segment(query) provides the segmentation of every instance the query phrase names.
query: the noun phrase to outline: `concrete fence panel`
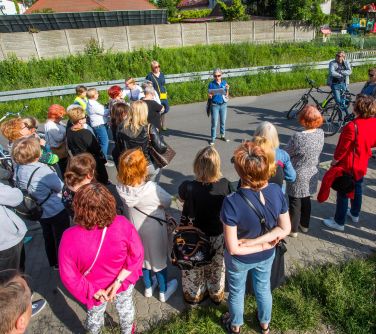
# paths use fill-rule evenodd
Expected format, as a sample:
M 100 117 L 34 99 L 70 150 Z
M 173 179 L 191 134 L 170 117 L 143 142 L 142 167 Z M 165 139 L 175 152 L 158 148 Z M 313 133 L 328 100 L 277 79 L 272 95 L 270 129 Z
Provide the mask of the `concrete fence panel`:
M 315 29 L 311 27 L 306 26 L 297 24 L 295 30 L 296 28 L 296 39 L 297 41 L 306 40 L 310 40 L 315 38 Z
M 231 43 L 252 42 L 253 40 L 253 24 L 249 24 L 251 23 L 247 21 L 243 22 L 231 22 Z
M 106 50 L 110 50 L 116 52 L 124 52 L 129 51 L 127 32 L 126 27 L 122 26 L 117 27 L 110 27 L 96 28 L 97 35 L 100 45 Z
M 17 33 L 12 33 L 2 34 L 2 44 L 4 48 L 4 52 L 6 56 L 13 54 L 20 58 L 25 58 L 38 57 L 38 55 L 32 34 L 24 32 Z
M 82 52 L 84 51 L 91 39 L 98 41 L 98 38 L 96 28 L 89 28 L 87 29 L 69 29 L 65 30 L 67 39 L 68 47 L 70 51 L 72 54 Z
M 53 30 L 49 31 L 42 31 L 38 33 L 33 33 L 32 35 L 34 39 L 38 56 L 41 58 L 50 58 L 62 56 L 66 56 L 70 54 L 70 50 L 69 50 L 65 32 L 64 30 Z
M 179 24 L 175 24 L 173 25 L 156 25 L 155 27 L 156 35 L 156 39 L 157 45 L 163 48 L 164 47 L 181 47 L 182 45 L 182 38 L 181 25 Z
M 283 23 L 277 22 L 276 21 L 275 28 L 275 32 L 276 32 L 275 36 L 275 40 L 278 41 L 294 41 L 296 37 L 295 32 L 295 24 L 293 23 L 284 25 Z
M 271 41 L 269 42 L 275 41 L 275 30 L 276 28 L 275 21 L 256 21 L 254 27 L 255 30 L 254 35 L 255 37 L 255 41 Z
M 207 44 L 207 28 L 208 24 L 202 23 L 197 23 L 193 24 L 181 24 L 182 33 L 183 39 L 183 45 L 186 46 Z
M 214 22 L 207 25 L 208 29 L 208 34 L 209 44 L 223 44 L 230 43 L 230 22 Z
M 131 26 L 127 27 L 129 35 L 130 46 L 130 50 L 133 50 L 143 48 L 151 48 L 158 43 L 156 43 L 155 26 L 153 25 L 140 25 L 138 26 Z

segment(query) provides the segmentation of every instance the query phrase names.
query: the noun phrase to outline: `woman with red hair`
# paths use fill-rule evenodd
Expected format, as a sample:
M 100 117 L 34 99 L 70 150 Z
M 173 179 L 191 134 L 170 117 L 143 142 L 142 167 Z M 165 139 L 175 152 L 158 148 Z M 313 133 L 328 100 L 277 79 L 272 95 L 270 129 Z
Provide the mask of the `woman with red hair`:
M 299 115 L 298 121 L 305 129 L 301 132 L 296 132 L 291 138 L 287 145 L 286 150 L 290 155 L 292 164 L 296 172 L 296 178 L 295 182 L 287 182 L 287 187 L 286 191 L 289 197 L 289 210 L 292 226 L 290 236 L 297 237 L 298 233 L 298 227 L 303 233 L 308 233 L 311 211 L 311 196 L 316 192 L 318 183 L 319 173 L 318 168 L 319 158 L 323 148 L 324 142 L 324 134 L 323 130 L 318 128 L 323 124 L 323 119 L 321 114 L 315 106 L 307 105 Z
M 44 126 L 46 143 L 48 144 L 51 149 L 51 151 L 59 157 L 59 161 L 58 164 L 60 168 L 62 175 L 64 175 L 67 163 L 68 153 L 65 139 L 66 137 L 66 126 L 60 122 L 66 114 L 65 108 L 58 104 L 53 104 L 48 108 L 47 121 Z
M 115 104 L 120 102 L 125 103 L 123 90 L 120 86 L 116 85 L 114 85 L 109 88 L 107 92 L 109 97 L 108 110 L 110 111 L 110 115 Z

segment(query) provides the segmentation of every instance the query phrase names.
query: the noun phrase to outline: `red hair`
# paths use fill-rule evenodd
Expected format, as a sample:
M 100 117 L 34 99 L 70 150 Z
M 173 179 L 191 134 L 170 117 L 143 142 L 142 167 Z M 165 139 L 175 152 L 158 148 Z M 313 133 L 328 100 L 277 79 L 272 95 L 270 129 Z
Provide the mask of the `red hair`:
M 55 120 L 61 118 L 63 118 L 66 114 L 65 108 L 62 106 L 58 104 L 53 104 L 48 108 L 48 112 L 47 117 L 49 119 Z
M 122 153 L 119 159 L 119 163 L 118 174 L 117 178 L 122 184 L 130 186 L 135 186 L 141 184 L 145 179 L 147 175 L 147 161 L 143 153 L 140 149 L 131 149 Z
M 108 92 L 109 97 L 113 99 L 117 97 L 121 94 L 122 90 L 121 86 L 115 85 L 109 88 L 107 92 Z
M 320 127 L 323 123 L 323 118 L 321 114 L 317 108 L 312 105 L 306 105 L 303 109 L 299 114 L 298 119 L 299 123 L 306 129 L 315 129 Z

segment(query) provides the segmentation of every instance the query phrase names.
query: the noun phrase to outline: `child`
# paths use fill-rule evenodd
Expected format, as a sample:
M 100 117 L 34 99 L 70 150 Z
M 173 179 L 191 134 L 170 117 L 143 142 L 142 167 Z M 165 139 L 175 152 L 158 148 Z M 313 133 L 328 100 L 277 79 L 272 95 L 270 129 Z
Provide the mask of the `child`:
M 86 113 L 88 100 L 86 96 L 87 92 L 87 87 L 83 85 L 78 85 L 76 88 L 76 97 L 73 103 L 74 104 L 81 106 Z
M 101 104 L 97 101 L 99 96 L 98 91 L 94 88 L 90 88 L 87 92 L 88 101 L 87 106 L 87 111 L 90 121 L 91 126 L 94 131 L 95 135 L 97 138 L 101 147 L 103 153 L 107 157 L 109 143 L 108 130 L 108 126 L 107 126 L 109 111 Z

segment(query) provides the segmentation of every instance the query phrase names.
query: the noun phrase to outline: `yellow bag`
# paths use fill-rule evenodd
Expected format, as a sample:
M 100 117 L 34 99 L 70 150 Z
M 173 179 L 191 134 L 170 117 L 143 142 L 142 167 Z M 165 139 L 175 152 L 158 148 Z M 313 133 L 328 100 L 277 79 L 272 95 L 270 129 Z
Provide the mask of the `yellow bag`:
M 167 91 L 166 93 L 162 93 L 161 91 L 160 96 L 160 100 L 166 100 L 167 98 Z

